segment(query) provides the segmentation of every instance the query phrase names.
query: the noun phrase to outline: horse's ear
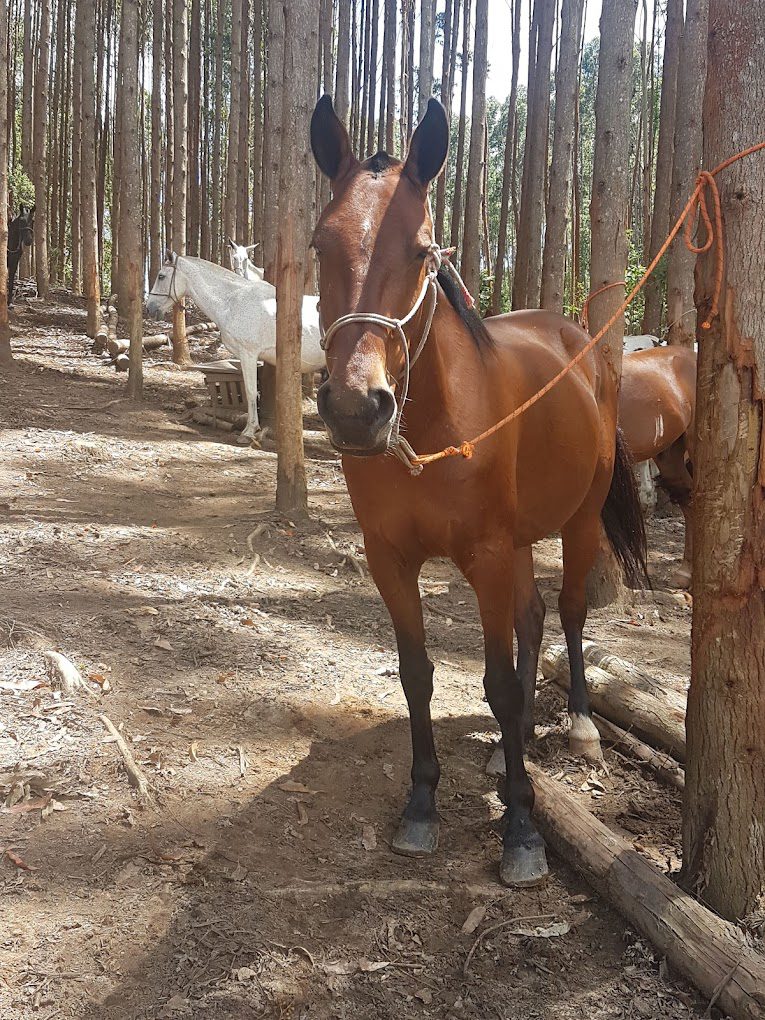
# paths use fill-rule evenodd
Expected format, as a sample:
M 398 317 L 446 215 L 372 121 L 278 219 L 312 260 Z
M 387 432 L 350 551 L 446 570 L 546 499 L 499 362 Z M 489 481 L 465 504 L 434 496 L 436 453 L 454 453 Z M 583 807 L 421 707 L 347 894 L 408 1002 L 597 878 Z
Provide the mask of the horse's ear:
M 246 251 L 248 255 L 249 255 L 254 252 L 257 247 L 259 247 L 259 243 L 255 243 L 246 247 Z
M 34 218 L 36 207 L 36 205 L 34 205 L 29 208 L 28 213 L 28 214 L 30 218 Z
M 440 102 L 431 97 L 425 115 L 412 136 L 406 161 L 403 171 L 417 184 L 425 188 L 440 172 L 447 157 L 449 141 L 449 128 L 446 113 Z
M 315 159 L 321 171 L 332 181 L 337 181 L 346 175 L 358 162 L 352 151 L 351 144 L 347 130 L 334 111 L 331 97 L 325 94 L 318 102 L 312 115 L 310 131 L 311 145 Z

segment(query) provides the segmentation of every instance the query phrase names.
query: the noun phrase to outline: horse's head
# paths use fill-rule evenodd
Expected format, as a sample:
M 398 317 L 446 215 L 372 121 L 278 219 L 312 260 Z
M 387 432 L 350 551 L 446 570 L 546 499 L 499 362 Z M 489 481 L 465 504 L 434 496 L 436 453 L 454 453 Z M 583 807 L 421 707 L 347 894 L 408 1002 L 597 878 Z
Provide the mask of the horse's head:
M 179 270 L 178 257 L 175 252 L 168 251 L 162 266 L 147 297 L 146 304 L 146 312 L 149 317 L 154 319 L 171 318 L 173 307 L 177 302 L 182 301 L 185 295 L 185 278 Z
M 35 205 L 29 208 L 22 204 L 19 208 L 19 213 L 9 224 L 9 228 L 14 227 L 17 232 L 14 237 L 17 250 L 20 250 L 24 246 L 28 247 L 32 245 L 34 236 L 34 223 Z
M 311 240 L 319 259 L 321 315 L 327 334 L 327 365 L 330 377 L 318 390 L 318 406 L 334 446 L 344 454 L 372 455 L 386 451 L 397 411 L 395 389 L 406 363 L 399 330 L 360 317 L 340 324 L 337 320 L 352 313 L 403 320 L 416 304 L 433 263 L 433 227 L 428 198 L 428 184 L 441 171 L 448 148 L 448 126 L 445 113 L 438 101 L 430 100 L 426 115 L 413 135 L 405 163 L 380 152 L 361 163 L 353 154 L 346 129 L 335 114 L 330 97 L 324 95 L 315 108 L 311 125 L 311 143 L 317 164 L 333 183 L 333 197 L 321 215 Z M 420 308 L 406 328 L 407 338 L 419 336 L 426 311 Z

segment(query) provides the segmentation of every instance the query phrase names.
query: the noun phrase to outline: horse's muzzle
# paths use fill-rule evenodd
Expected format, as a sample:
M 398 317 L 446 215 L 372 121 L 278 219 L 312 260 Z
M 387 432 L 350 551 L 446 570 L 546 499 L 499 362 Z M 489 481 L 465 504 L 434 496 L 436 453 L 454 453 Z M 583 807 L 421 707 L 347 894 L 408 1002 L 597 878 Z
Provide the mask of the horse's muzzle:
M 337 384 L 330 378 L 317 391 L 317 405 L 320 416 L 326 424 L 333 447 L 344 455 L 367 456 L 385 452 L 388 447 L 392 424 L 396 413 L 396 403 L 392 390 L 382 387 L 363 390 Z

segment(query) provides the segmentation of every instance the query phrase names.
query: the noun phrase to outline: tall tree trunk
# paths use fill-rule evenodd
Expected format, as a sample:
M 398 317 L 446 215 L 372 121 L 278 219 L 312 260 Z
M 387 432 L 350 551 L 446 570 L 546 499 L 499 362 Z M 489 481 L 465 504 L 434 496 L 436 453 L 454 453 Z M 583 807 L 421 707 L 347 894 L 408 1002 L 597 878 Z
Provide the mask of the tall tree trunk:
M 250 146 L 249 142 L 250 116 L 249 41 L 249 0 L 243 0 L 242 9 L 241 42 L 241 61 L 239 148 L 239 154 L 237 172 L 238 183 L 237 194 L 237 231 L 247 244 L 250 238 L 250 189 L 249 162 Z
M 201 123 L 202 137 L 201 180 L 200 253 L 202 258 L 208 261 L 212 261 L 211 216 L 211 147 L 212 143 L 211 122 L 212 100 L 212 82 L 214 71 L 210 72 L 213 59 L 213 17 L 211 0 L 204 0 L 203 36 L 202 115 Z
M 224 31 L 223 4 L 218 0 L 216 7 L 216 20 L 214 54 L 215 67 L 212 168 L 211 178 L 212 196 L 211 257 L 215 262 L 220 258 L 221 252 L 222 220 L 222 131 L 221 122 L 223 106 L 223 37 Z
M 369 155 L 374 152 L 375 122 L 378 42 L 379 32 L 379 0 L 371 0 L 372 5 L 370 47 L 370 54 L 367 69 L 368 93 L 367 143 L 366 148 Z
M 33 142 L 34 108 L 33 93 L 35 46 L 33 30 L 32 9 L 32 0 L 24 0 L 23 68 L 22 103 L 22 162 L 27 175 L 31 177 L 33 172 Z
M 201 102 L 201 0 L 191 0 L 191 8 L 189 48 L 188 123 L 188 177 L 187 200 L 187 252 L 192 255 L 199 255 L 200 234 L 201 200 L 200 149 L 201 145 L 200 124 Z
M 241 95 L 242 53 L 241 48 L 242 0 L 232 0 L 231 54 L 230 97 L 230 108 L 228 130 L 228 148 L 224 213 L 224 232 L 226 237 L 239 241 L 237 226 L 238 171 L 240 122 L 241 112 Z
M 462 203 L 465 137 L 467 84 L 468 80 L 470 53 L 470 29 L 472 0 L 464 0 L 463 15 L 463 40 L 461 60 L 461 88 L 460 111 L 458 126 L 458 140 L 456 158 L 450 235 L 450 244 L 455 247 L 459 246 L 462 223 Z
M 127 301 L 121 310 L 127 321 L 130 338 L 128 392 L 130 399 L 141 400 L 143 381 L 142 363 L 143 351 L 142 307 L 143 287 L 141 231 L 140 218 L 133 212 L 140 207 L 140 161 L 141 141 L 139 119 L 139 86 L 138 79 L 139 57 L 138 37 L 139 21 L 139 3 L 122 3 L 120 41 L 120 64 L 122 72 L 117 96 L 122 108 L 121 124 L 122 140 L 122 212 L 119 225 L 121 235 L 120 252 L 120 267 L 125 279 L 120 289 Z
M 628 260 L 627 209 L 629 195 L 630 111 L 633 41 L 636 0 L 614 0 L 603 6 L 600 22 L 600 39 L 597 92 L 595 102 L 595 140 L 590 211 L 591 230 L 590 292 L 611 283 L 624 281 Z M 588 604 L 593 607 L 606 605 L 620 597 L 622 590 L 621 573 L 608 545 L 603 540 L 598 558 L 588 580 Z M 623 291 L 617 287 L 606 291 L 593 301 L 590 313 L 590 330 L 593 335 L 601 329 L 623 301 Z M 621 379 L 624 327 L 622 316 L 606 334 L 601 347 L 618 386 Z
M 40 0 L 40 17 L 38 58 L 34 89 L 34 117 L 33 154 L 35 201 L 34 235 L 35 243 L 35 267 L 38 297 L 47 299 L 49 291 L 48 242 L 49 223 L 48 218 L 47 142 L 51 17 L 51 0 Z
M 567 217 L 574 134 L 574 117 L 577 93 L 579 48 L 584 0 L 563 0 L 558 65 L 556 72 L 555 94 L 556 98 L 552 158 L 550 170 L 542 276 L 541 307 L 562 314 L 565 282 Z
M 163 0 L 153 0 L 152 70 L 151 129 L 151 189 L 150 216 L 150 256 L 149 279 L 152 287 L 163 261 L 161 211 L 162 179 L 162 110 L 161 105 L 162 75 L 163 19 L 164 5 Z M 165 195 L 165 202 L 169 198 Z
M 494 274 L 489 313 L 494 316 L 502 311 L 502 297 L 507 249 L 507 242 L 510 196 L 515 189 L 514 168 L 513 156 L 517 129 L 517 90 L 520 55 L 520 28 L 521 0 L 513 0 L 512 62 L 511 89 L 509 98 L 505 144 L 497 249 L 494 267 Z
M 659 121 L 659 133 L 656 163 L 656 180 L 648 257 L 648 262 L 652 261 L 665 239 L 670 229 L 670 201 L 673 161 L 678 64 L 683 23 L 683 0 L 668 0 L 667 7 Z M 660 336 L 662 313 L 662 290 L 659 278 L 654 274 L 647 282 L 644 290 L 645 300 L 642 333 Z
M 444 41 L 441 84 L 441 101 L 445 108 L 448 121 L 451 127 L 455 59 L 459 21 L 460 0 L 446 0 L 444 20 Z M 436 186 L 435 225 L 435 236 L 439 241 L 444 237 L 445 221 L 447 172 L 445 168 L 438 178 Z
M 264 137 L 267 141 L 267 152 L 264 158 L 264 181 L 265 199 L 264 222 L 264 254 L 266 278 L 274 283 L 276 275 L 276 249 L 279 221 L 281 152 L 283 120 L 283 87 L 285 40 L 285 27 L 283 6 L 279 0 L 268 0 L 268 50 L 266 104 L 267 118 Z
M 186 236 L 186 201 L 188 162 L 187 155 L 188 95 L 188 0 L 173 0 L 173 105 L 174 127 L 173 162 L 173 248 L 178 255 L 185 254 Z M 190 357 L 185 320 L 185 311 L 182 303 L 176 303 L 173 312 L 173 361 L 178 364 L 190 363 Z
M 165 226 L 165 241 L 168 248 L 172 248 L 174 244 L 173 219 L 173 204 L 174 136 L 173 57 L 173 29 L 172 0 L 170 0 L 168 15 L 168 23 L 165 27 L 164 61 L 165 65 L 165 204 L 164 208 Z M 220 113 L 216 118 L 216 123 L 220 124 Z M 221 111 L 221 105 L 216 105 L 216 110 Z M 222 12 L 222 3 L 219 8 Z
M 702 110 L 706 69 L 707 45 L 708 0 L 687 0 L 685 22 L 680 47 L 680 57 L 678 68 L 673 170 L 672 174 L 671 215 L 673 221 L 681 212 L 693 187 L 701 165 L 702 145 Z M 694 256 L 686 247 L 682 238 L 677 238 L 670 249 L 667 273 L 667 301 L 670 344 L 692 346 L 695 335 L 692 313 L 693 309 L 693 280 Z
M 82 258 L 81 165 L 82 133 L 82 78 L 81 59 L 77 39 L 76 18 L 75 21 L 75 41 L 72 80 L 72 162 L 71 179 L 72 183 L 71 202 L 71 288 L 74 294 L 82 294 Z
M 334 106 L 338 116 L 347 127 L 349 114 L 349 72 L 350 68 L 351 8 L 350 0 L 338 0 L 338 21 L 336 78 Z
M 0 365 L 7 367 L 12 359 L 9 328 L 7 294 L 8 204 L 8 167 L 9 163 L 8 126 L 8 84 L 11 77 L 8 61 L 8 6 L 0 3 Z
M 535 45 L 530 47 L 529 72 L 529 94 L 519 228 L 517 243 L 512 302 L 514 308 L 538 307 L 541 283 L 542 239 L 549 124 L 550 88 L 550 66 L 552 50 L 552 34 L 557 0 L 535 0 L 531 37 Z
M 435 16 L 436 10 L 436 0 L 421 0 L 420 39 L 419 58 L 418 93 L 418 120 L 422 119 L 426 111 L 428 102 L 432 94 L 434 75 Z
M 384 126 L 385 130 L 384 141 L 379 147 L 394 155 L 395 115 L 395 90 L 396 34 L 396 6 L 397 0 L 385 0 L 385 14 L 383 55 L 385 94 L 385 103 L 383 104 L 381 91 L 381 122 L 379 128 L 381 132 L 383 119 L 382 110 L 385 109 Z
M 362 13 L 363 33 L 361 79 L 361 93 L 359 137 L 357 154 L 362 158 L 365 154 L 368 140 L 367 129 L 369 114 L 368 100 L 370 84 L 370 57 L 371 35 L 371 8 L 372 0 L 362 0 Z
M 318 13 L 314 0 L 284 0 L 284 51 L 281 164 L 280 186 L 281 212 L 279 227 L 277 288 L 278 298 L 276 344 L 277 478 L 276 504 L 278 508 L 291 515 L 307 513 L 307 490 L 303 447 L 301 365 L 301 320 L 305 250 L 304 240 L 310 213 L 308 198 L 312 176 L 309 147 L 305 145 L 315 94 L 316 65 L 310 61 L 318 51 Z
M 484 174 L 486 115 L 486 84 L 488 41 L 488 0 L 476 0 L 475 35 L 470 142 L 465 207 L 465 218 L 461 267 L 463 279 L 467 289 L 478 302 L 480 287 L 480 248 L 481 212 Z
M 94 338 L 100 324 L 100 286 L 98 252 L 98 226 L 96 170 L 96 105 L 94 69 L 96 38 L 95 33 L 95 0 L 77 0 L 76 27 L 77 46 L 80 56 L 81 84 L 81 149 L 80 158 L 83 290 L 86 299 L 87 313 L 87 334 Z
M 725 273 L 719 315 L 700 338 L 694 476 L 693 618 L 687 724 L 688 737 L 683 830 L 684 878 L 712 909 L 733 920 L 757 910 L 765 901 L 765 784 L 762 777 L 765 758 L 765 517 L 765 431 L 763 389 L 765 377 L 765 298 L 761 273 L 752 274 L 752 267 L 765 265 L 765 235 L 761 218 L 765 202 L 765 162 L 762 153 L 731 166 L 719 179 L 724 219 Z M 713 167 L 728 156 L 765 138 L 765 6 L 730 0 L 710 0 L 708 68 L 704 108 L 704 166 Z M 701 256 L 696 277 L 700 320 L 708 316 L 714 279 L 714 258 Z
M 263 223 L 262 219 L 263 199 L 263 175 L 262 171 L 263 153 L 263 112 L 262 108 L 263 74 L 262 49 L 263 14 L 263 0 L 253 0 L 253 47 L 254 53 L 252 95 L 253 100 L 252 151 L 253 185 L 253 212 L 252 243 L 263 245 Z

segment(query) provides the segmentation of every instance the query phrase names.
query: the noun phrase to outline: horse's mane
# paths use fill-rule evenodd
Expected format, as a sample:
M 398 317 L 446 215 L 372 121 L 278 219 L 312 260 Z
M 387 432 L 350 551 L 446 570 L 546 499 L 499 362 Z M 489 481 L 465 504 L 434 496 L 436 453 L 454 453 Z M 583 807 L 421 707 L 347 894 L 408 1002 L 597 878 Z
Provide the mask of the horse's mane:
M 463 288 L 458 281 L 446 268 L 442 267 L 438 272 L 437 278 L 443 292 L 463 323 L 468 329 L 478 349 L 487 349 L 494 347 L 494 341 L 474 306 L 468 305 Z

